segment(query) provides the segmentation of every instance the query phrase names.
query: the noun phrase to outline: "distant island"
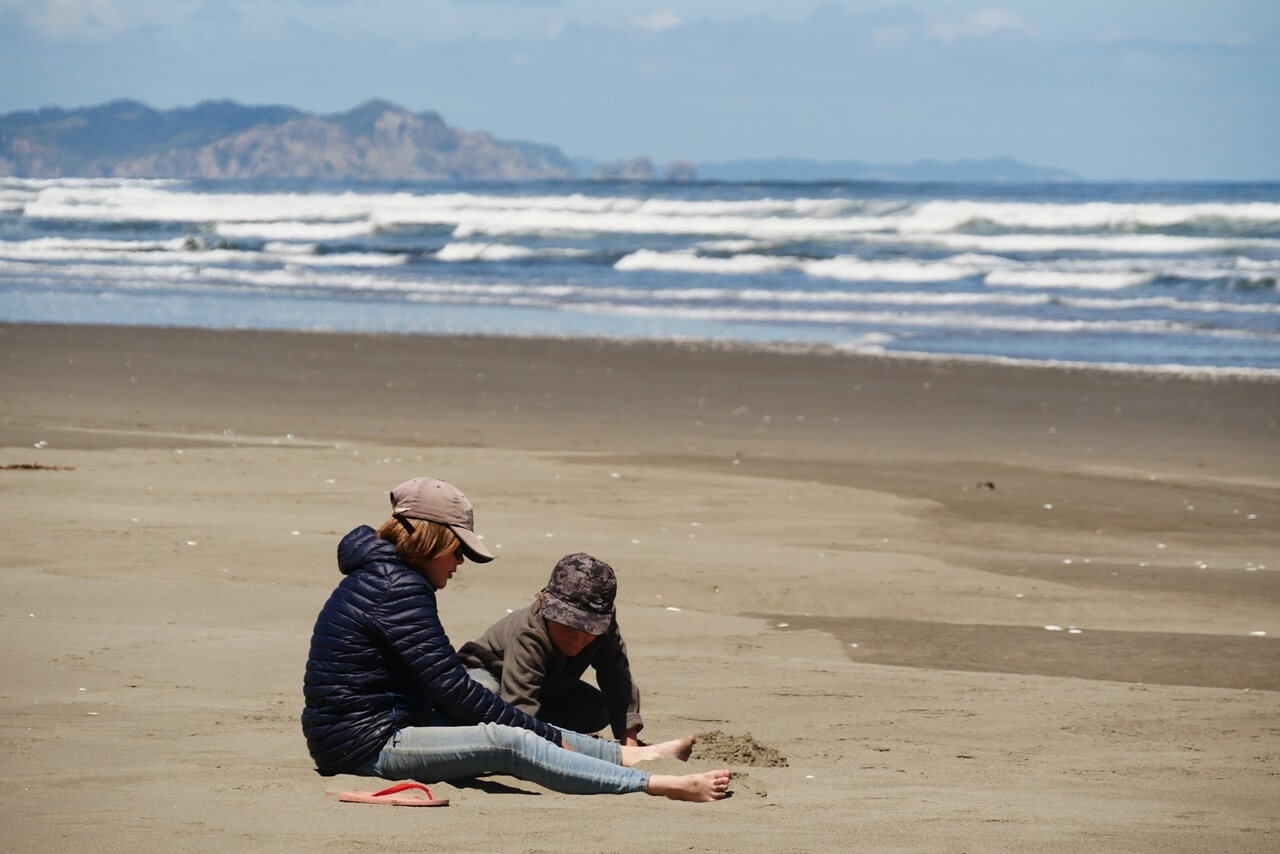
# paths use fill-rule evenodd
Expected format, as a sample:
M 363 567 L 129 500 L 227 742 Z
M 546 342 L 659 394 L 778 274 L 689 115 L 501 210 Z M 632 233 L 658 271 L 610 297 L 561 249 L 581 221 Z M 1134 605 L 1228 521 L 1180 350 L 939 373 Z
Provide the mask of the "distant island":
M 901 164 L 870 163 L 859 161 L 823 161 L 783 158 L 744 160 L 715 163 L 699 163 L 696 168 L 700 179 L 731 182 L 746 181 L 802 181 L 809 182 L 834 181 L 962 182 L 1031 183 L 1078 182 L 1081 177 L 1065 169 L 1029 165 L 1009 157 L 977 160 L 968 159 L 952 161 L 922 160 Z
M 604 161 L 567 157 L 555 145 L 499 139 L 484 131 L 465 131 L 448 126 L 436 111 L 413 112 L 385 100 L 373 99 L 342 113 L 316 116 L 288 106 L 247 106 L 228 100 L 202 102 L 193 107 L 158 110 L 131 99 L 72 109 L 54 107 L 0 114 L 0 175 L 27 178 L 90 177 L 392 181 L 549 181 L 583 179 L 632 182 L 745 181 L 834 181 L 841 180 L 1052 182 L 1080 180 L 1067 170 L 1027 165 L 1012 159 L 925 161 L 899 165 L 780 158 L 699 163 L 679 159 L 660 169 L 646 156 Z

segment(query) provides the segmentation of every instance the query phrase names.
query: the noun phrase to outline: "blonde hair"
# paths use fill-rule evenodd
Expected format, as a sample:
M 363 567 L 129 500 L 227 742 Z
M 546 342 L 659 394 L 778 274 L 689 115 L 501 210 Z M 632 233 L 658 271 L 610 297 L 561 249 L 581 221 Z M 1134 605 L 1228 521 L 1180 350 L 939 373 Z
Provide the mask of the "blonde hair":
M 430 521 L 411 519 L 401 516 L 393 516 L 378 529 L 376 536 L 393 544 L 398 556 L 410 564 L 420 566 L 442 555 L 451 553 L 460 548 L 460 541 L 448 526 Z

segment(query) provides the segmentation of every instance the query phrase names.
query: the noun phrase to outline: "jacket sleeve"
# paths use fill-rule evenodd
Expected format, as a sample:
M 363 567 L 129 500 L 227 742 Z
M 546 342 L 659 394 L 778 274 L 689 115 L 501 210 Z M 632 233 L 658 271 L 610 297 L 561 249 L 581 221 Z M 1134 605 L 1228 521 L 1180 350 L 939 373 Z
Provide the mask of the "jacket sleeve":
M 386 642 L 407 667 L 412 680 L 428 694 L 434 708 L 462 724 L 497 723 L 528 729 L 558 745 L 563 744 L 559 730 L 508 704 L 470 678 L 450 643 L 439 620 L 434 592 L 427 583 L 413 580 L 396 583 L 388 588 L 379 609 Z
M 640 711 L 640 693 L 631 675 L 625 644 L 615 622 L 601 649 L 591 662 L 610 717 L 610 724 L 615 737 L 620 739 L 625 732 L 633 729 L 638 732 L 644 726 Z

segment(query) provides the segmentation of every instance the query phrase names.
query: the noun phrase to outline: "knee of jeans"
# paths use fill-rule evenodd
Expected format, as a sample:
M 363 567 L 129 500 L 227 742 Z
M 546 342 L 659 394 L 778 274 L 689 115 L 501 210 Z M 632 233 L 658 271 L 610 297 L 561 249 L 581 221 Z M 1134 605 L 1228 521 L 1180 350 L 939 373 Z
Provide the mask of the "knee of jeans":
M 494 747 L 517 754 L 527 754 L 541 737 L 528 730 L 501 724 L 486 723 L 480 725 L 488 740 Z

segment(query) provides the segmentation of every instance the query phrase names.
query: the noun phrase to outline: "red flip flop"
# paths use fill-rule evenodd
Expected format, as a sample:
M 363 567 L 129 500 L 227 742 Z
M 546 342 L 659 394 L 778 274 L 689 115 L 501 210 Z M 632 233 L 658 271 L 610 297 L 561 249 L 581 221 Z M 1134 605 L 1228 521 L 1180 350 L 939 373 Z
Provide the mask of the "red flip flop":
M 449 799 L 435 799 L 427 786 L 416 782 L 403 782 L 391 786 L 377 792 L 350 791 L 338 793 L 339 801 L 354 803 L 379 804 L 397 806 L 448 806 Z M 417 796 L 406 796 L 396 797 L 396 794 L 407 790 L 420 790 L 426 794 L 425 798 Z

